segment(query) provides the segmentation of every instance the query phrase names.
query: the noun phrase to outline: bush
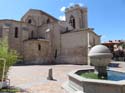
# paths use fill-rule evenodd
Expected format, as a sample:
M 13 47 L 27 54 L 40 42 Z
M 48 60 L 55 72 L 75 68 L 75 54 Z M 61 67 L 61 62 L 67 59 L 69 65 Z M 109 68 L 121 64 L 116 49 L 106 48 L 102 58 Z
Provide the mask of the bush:
M 6 79 L 8 70 L 9 70 L 9 67 L 16 63 L 18 58 L 18 55 L 16 51 L 14 50 L 9 49 L 8 44 L 7 38 L 3 39 L 0 41 L 0 58 L 2 58 L 6 59 L 6 63 L 5 74 L 4 72 L 5 76 L 5 80 Z M 3 66 L 3 62 L 0 62 L 0 81 L 2 77 Z

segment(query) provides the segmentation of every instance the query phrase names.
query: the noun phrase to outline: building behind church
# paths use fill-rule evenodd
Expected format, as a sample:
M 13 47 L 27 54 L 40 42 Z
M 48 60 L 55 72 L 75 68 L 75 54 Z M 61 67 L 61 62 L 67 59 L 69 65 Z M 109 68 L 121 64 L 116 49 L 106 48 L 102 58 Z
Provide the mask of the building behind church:
M 30 9 L 21 19 L 20 21 L 11 20 L 5 19 L 7 20 L 0 20 L 0 38 L 4 38 L 6 35 L 8 38 L 9 48 L 17 50 L 17 51 L 23 58 L 23 62 L 26 64 L 59 64 L 63 63 L 68 64 L 87 64 L 88 60 L 88 54 L 89 48 L 95 45 L 100 44 L 100 36 L 96 34 L 93 30 L 93 28 L 89 28 L 88 26 L 88 22 L 87 17 L 88 17 L 87 8 L 85 7 L 80 7 L 79 5 L 75 5 L 68 8 L 65 11 L 65 13 L 66 21 L 61 21 L 57 19 L 43 11 L 34 9 Z

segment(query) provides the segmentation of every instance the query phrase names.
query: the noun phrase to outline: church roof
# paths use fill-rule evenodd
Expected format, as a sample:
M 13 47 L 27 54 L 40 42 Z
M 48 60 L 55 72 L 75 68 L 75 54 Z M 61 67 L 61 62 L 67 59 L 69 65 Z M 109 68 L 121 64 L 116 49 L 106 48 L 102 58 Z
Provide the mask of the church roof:
M 42 14 L 46 14 L 44 15 L 48 16 L 57 21 L 60 21 L 58 19 L 47 13 L 41 10 L 35 9 L 31 9 L 26 13 L 25 14 L 22 18 L 29 12 L 32 11 L 40 12 Z

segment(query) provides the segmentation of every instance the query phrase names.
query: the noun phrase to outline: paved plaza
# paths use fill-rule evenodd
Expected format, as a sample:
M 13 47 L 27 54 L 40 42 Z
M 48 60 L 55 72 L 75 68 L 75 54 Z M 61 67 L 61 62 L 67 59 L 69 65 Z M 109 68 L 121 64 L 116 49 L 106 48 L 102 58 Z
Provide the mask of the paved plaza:
M 66 93 L 66 91 L 61 87 L 63 83 L 67 81 L 68 77 L 67 76 L 68 73 L 76 69 L 88 68 L 90 66 L 78 65 L 37 65 L 33 66 L 15 66 L 10 69 L 9 77 L 11 80 L 11 85 L 17 87 L 19 87 L 26 90 L 27 91 L 29 92 L 27 93 Z M 47 80 L 48 72 L 48 70 L 49 68 L 53 68 L 53 75 L 54 79 L 53 81 Z
M 11 67 L 9 75 L 9 79 L 11 79 L 11 86 L 13 86 L 21 88 L 26 90 L 27 92 L 25 93 L 68 93 L 61 87 L 62 85 L 62 84 L 66 82 L 68 78 L 67 75 L 70 72 L 76 69 L 90 68 L 89 67 L 91 66 L 83 65 L 32 65 L 30 66 L 15 66 Z M 49 80 L 47 80 L 48 72 L 49 68 L 53 68 L 53 75 L 54 79 L 53 81 Z M 119 68 L 111 68 L 114 69 L 121 71 L 125 71 L 125 62 L 121 62 L 119 66 Z

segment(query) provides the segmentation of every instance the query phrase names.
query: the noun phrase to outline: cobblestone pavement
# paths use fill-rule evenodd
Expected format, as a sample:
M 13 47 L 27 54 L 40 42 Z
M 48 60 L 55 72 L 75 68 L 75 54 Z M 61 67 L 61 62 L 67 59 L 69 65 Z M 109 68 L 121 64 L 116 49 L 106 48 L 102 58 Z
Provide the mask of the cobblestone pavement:
M 11 81 L 11 85 L 17 87 L 24 89 L 27 89 L 25 90 L 29 92 L 27 93 L 66 93 L 66 91 L 65 90 L 61 88 L 62 84 L 67 81 L 68 77 L 67 76 L 68 73 L 76 69 L 87 68 L 90 66 L 78 65 L 36 65 L 34 66 L 15 66 L 11 67 L 9 74 L 9 78 Z M 53 68 L 53 76 L 55 80 L 52 81 L 48 80 L 47 81 L 48 71 L 49 68 Z

